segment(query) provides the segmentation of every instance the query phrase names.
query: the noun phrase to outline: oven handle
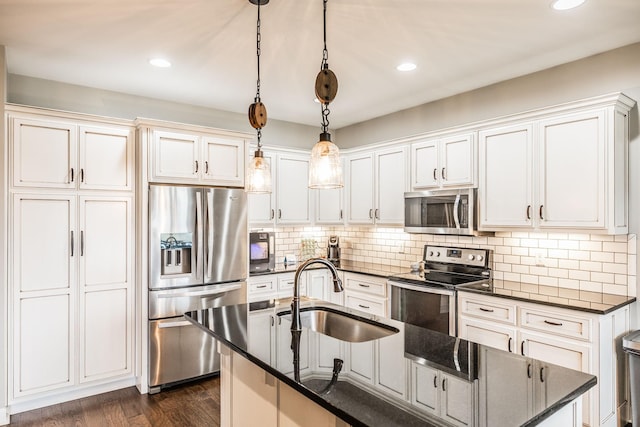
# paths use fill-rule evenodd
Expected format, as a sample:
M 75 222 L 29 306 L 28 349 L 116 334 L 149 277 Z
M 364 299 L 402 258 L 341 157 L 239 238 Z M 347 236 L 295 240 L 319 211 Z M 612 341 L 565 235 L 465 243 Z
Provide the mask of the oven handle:
M 459 193 L 456 197 L 454 204 L 454 220 L 456 228 L 456 229 L 460 229 L 459 212 L 460 199 L 460 195 Z
M 430 293 L 434 294 L 447 295 L 451 296 L 454 295 L 454 291 L 449 289 L 432 287 L 416 285 L 411 284 L 397 281 L 388 280 L 388 285 L 391 286 L 406 289 L 412 290 L 425 293 Z
M 182 292 L 170 291 L 160 291 L 156 298 L 164 298 L 187 297 L 201 297 L 218 296 L 225 293 L 236 290 L 241 289 L 243 285 L 237 284 L 224 286 L 216 289 L 201 290 L 197 291 L 186 291 Z

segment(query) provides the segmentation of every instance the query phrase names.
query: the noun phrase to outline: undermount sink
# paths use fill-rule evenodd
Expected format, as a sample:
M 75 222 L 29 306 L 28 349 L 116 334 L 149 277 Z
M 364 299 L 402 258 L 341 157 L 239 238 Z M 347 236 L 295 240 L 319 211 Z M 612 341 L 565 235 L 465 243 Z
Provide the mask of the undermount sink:
M 302 326 L 313 331 L 347 342 L 364 342 L 389 336 L 399 332 L 396 328 L 348 313 L 343 312 L 326 307 L 304 307 L 300 309 Z M 291 319 L 291 312 L 287 311 L 278 315 Z

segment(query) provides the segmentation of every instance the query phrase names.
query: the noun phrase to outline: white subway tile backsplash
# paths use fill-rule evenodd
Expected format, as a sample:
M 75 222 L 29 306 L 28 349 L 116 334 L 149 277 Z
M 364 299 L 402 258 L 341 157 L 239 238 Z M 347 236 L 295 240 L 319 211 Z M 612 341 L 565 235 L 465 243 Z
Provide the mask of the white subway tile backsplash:
M 476 248 L 493 249 L 493 278 L 523 283 L 529 286 L 545 286 L 574 291 L 578 289 L 585 291 L 632 295 L 636 294 L 636 279 L 637 243 L 635 235 L 610 236 L 569 233 L 498 232 L 493 236 L 478 237 L 408 234 L 400 227 L 377 228 L 373 227 L 341 227 L 290 227 L 276 228 L 277 238 L 277 259 L 281 260 L 285 253 L 300 254 L 300 239 L 315 239 L 318 243 L 317 255 L 324 255 L 328 236 L 334 234 L 340 237 L 343 258 L 356 261 L 400 266 L 408 268 L 411 263 L 422 259 L 424 244 L 445 244 Z

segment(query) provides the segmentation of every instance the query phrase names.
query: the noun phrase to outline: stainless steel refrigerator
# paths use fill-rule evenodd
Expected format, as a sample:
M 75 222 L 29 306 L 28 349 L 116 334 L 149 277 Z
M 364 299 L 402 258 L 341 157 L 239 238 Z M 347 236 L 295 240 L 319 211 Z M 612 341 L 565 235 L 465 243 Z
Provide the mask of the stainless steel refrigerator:
M 219 357 L 215 350 L 215 340 L 182 317 L 185 312 L 246 302 L 246 280 L 248 269 L 247 199 L 244 190 L 236 189 L 157 185 L 150 185 L 149 194 L 149 393 L 159 392 L 162 386 L 210 374 L 219 371 Z

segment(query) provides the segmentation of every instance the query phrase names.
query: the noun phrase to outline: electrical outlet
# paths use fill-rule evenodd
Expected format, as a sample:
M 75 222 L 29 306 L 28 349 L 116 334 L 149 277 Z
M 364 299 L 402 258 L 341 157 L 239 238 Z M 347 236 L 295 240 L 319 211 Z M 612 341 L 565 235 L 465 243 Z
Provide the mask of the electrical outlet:
M 398 241 L 396 244 L 397 253 L 402 254 L 404 253 L 404 242 L 402 241 Z
M 547 259 L 546 258 L 544 255 L 538 253 L 538 254 L 535 255 L 535 264 L 536 266 L 545 267 Z

